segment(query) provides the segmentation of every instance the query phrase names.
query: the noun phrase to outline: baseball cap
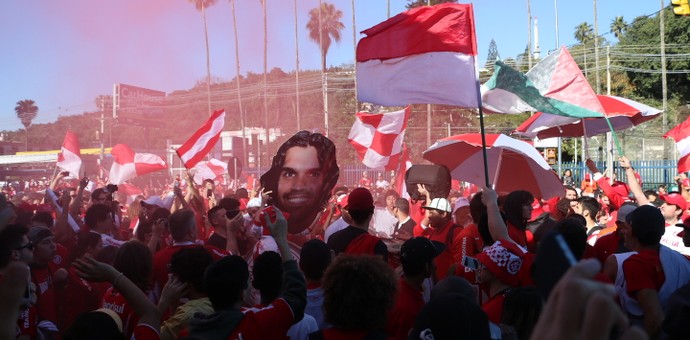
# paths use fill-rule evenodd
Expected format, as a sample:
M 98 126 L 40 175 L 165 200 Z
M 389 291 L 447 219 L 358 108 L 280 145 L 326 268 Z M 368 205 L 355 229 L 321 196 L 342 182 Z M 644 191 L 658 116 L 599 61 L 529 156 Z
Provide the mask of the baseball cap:
M 520 282 L 518 274 L 523 262 L 523 253 L 514 243 L 500 240 L 484 250 L 475 257 L 495 276 L 501 281 L 512 286 L 519 286 Z
M 255 197 L 253 198 L 251 198 L 246 204 L 246 208 L 257 208 L 261 207 L 261 201 L 259 198 Z
M 681 210 L 685 211 L 687 208 L 687 204 L 686 200 L 682 197 L 682 195 L 674 192 L 660 197 L 662 200 L 668 204 L 670 204 L 678 206 Z
M 346 200 L 346 205 L 343 207 L 349 210 L 365 210 L 370 209 L 374 207 L 373 202 L 373 198 L 371 193 L 368 189 L 364 188 L 356 188 L 349 194 L 347 198 L 343 198 Z
M 616 220 L 620 222 L 628 222 L 626 219 L 629 214 L 637 208 L 637 206 L 630 204 L 623 204 L 618 210 L 617 214 L 617 218 Z
M 425 237 L 418 237 L 412 238 L 404 242 L 400 249 L 400 259 L 401 263 L 409 263 L 414 262 L 421 263 L 425 263 L 429 262 L 442 253 L 447 248 L 444 244 L 436 241 L 432 241 Z
M 48 228 L 43 226 L 34 226 L 36 227 L 31 227 L 28 232 L 27 237 L 33 244 L 36 244 L 40 242 L 44 239 L 53 236 L 53 232 Z
M 432 209 L 446 212 L 450 213 L 452 211 L 451 208 L 450 204 L 447 199 L 443 198 L 434 198 L 428 206 L 424 206 L 421 208 L 426 209 Z

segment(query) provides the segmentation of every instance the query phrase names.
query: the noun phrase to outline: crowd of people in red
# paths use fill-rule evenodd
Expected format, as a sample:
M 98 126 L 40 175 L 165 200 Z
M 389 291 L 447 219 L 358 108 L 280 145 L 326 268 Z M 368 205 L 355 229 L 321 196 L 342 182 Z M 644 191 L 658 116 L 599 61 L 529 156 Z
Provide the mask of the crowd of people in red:
M 33 190 L 44 190 L 44 199 L 35 201 L 8 192 L 0 196 L 0 338 L 7 339 L 178 339 L 589 339 L 615 337 L 623 339 L 690 339 L 688 306 L 690 299 L 690 224 L 684 224 L 690 194 L 679 177 L 679 192 L 645 192 L 625 156 L 619 165 L 627 170 L 625 181 L 610 181 L 590 160 L 587 164 L 596 189 L 590 192 L 565 185 L 562 196 L 543 201 L 524 190 L 502 195 L 487 187 L 475 192 L 453 190 L 443 198 L 427 185 L 413 184 L 423 198 L 414 202 L 380 182 L 381 196 L 375 200 L 375 182 L 363 177 L 356 189 L 339 186 L 334 144 L 320 134 L 301 131 L 282 145 L 256 189 L 219 190 L 212 179 L 196 184 L 190 173 L 183 181 L 173 180 L 168 190 L 139 197 L 127 205 L 115 200 L 117 187 L 82 179 L 74 186 L 61 174 Z

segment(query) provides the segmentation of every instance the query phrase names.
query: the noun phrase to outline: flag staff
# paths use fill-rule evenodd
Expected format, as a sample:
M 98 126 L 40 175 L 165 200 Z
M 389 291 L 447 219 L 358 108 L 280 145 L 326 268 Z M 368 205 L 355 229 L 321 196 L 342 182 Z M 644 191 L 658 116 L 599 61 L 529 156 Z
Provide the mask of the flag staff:
M 475 85 L 477 89 L 477 101 L 479 114 L 480 124 L 480 131 L 482 143 L 482 151 L 484 168 L 485 182 L 487 188 L 490 188 L 489 174 L 488 169 L 488 164 L 486 146 L 485 128 L 484 121 L 484 117 L 482 107 L 482 98 L 477 67 L 475 62 L 475 71 L 476 75 L 475 80 Z

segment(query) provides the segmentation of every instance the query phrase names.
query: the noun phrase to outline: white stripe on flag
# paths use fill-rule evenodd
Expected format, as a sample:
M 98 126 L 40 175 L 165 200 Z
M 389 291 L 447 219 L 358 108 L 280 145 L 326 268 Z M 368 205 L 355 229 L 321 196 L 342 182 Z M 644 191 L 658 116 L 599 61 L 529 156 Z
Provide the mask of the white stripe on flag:
M 191 148 L 186 152 L 179 156 L 185 164 L 198 153 L 202 151 L 210 142 L 212 138 L 221 132 L 224 126 L 225 112 L 223 112 L 218 118 L 214 120 L 209 130 L 204 132 L 197 140 Z
M 475 66 L 475 56 L 467 55 L 455 52 L 431 52 L 386 60 L 371 60 L 357 63 L 357 88 L 360 101 L 389 106 L 399 106 L 411 104 L 442 104 L 469 107 L 479 107 Z

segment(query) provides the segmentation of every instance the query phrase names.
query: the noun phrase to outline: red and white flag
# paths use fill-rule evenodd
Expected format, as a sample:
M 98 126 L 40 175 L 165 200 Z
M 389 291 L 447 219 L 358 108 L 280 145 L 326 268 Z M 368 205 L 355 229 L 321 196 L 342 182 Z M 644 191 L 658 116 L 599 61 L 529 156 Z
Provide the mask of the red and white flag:
M 433 6 L 418 7 L 399 14 L 362 32 L 368 36 L 358 42 L 356 54 L 356 70 L 358 99 L 363 102 L 369 102 L 389 106 L 401 106 L 411 104 L 441 104 L 479 108 L 479 86 L 476 68 L 477 60 L 477 48 L 472 4 L 460 4 L 446 3 Z
M 677 173 L 690 171 L 690 117 L 683 122 L 667 132 L 664 136 L 664 138 L 672 138 L 676 142 L 676 146 L 680 156 L 677 167 L 678 167 Z
M 80 146 L 77 134 L 71 131 L 67 131 L 60 153 L 58 155 L 57 166 L 64 170 L 69 171 L 72 176 L 76 177 L 80 177 L 80 169 L 82 164 L 82 160 L 80 154 Z
M 143 191 L 139 188 L 131 184 L 125 183 L 118 185 L 118 191 L 126 196 L 126 203 L 129 204 L 136 200 L 136 196 L 143 195 Z
M 193 167 L 196 171 L 194 174 L 194 181 L 197 183 L 202 183 L 204 179 L 209 179 L 214 180 L 226 173 L 227 169 L 227 165 L 226 163 L 214 158 L 213 158 L 208 161 L 200 162 Z
M 214 112 L 210 118 L 205 122 L 203 126 L 194 133 L 176 152 L 187 169 L 191 169 L 206 156 L 216 143 L 224 126 L 225 118 L 225 110 L 219 110 Z
M 109 173 L 109 182 L 113 184 L 119 185 L 132 178 L 149 173 L 159 171 L 167 168 L 166 164 L 161 157 L 154 154 L 146 153 L 136 153 L 124 144 L 117 144 L 112 148 L 111 153 L 115 158 Z
M 403 144 L 404 134 L 410 114 L 409 106 L 402 110 L 383 114 L 373 114 L 365 112 L 360 112 L 356 114 L 356 118 L 348 137 L 349 142 L 356 150 L 363 164 L 370 168 L 392 170 L 397 170 L 403 150 Z

